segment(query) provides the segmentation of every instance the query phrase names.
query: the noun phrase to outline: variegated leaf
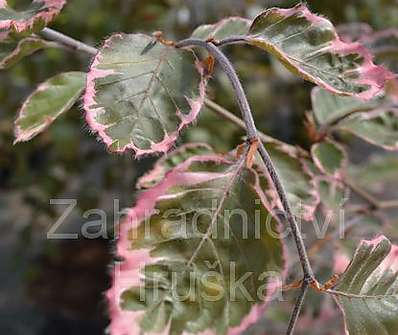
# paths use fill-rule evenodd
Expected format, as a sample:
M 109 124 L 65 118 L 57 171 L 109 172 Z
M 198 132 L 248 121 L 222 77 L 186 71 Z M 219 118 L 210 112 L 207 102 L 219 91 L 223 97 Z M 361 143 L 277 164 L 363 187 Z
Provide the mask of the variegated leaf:
M 34 53 L 37 51 L 42 49 L 56 46 L 56 44 L 44 40 L 38 37 L 27 37 L 20 40 L 13 40 L 3 41 L 0 45 L 0 69 L 8 68 L 18 63 L 21 59 Z
M 79 98 L 83 91 L 85 83 L 86 74 L 82 72 L 66 72 L 55 76 L 38 86 L 36 90 L 28 97 L 21 108 L 17 119 L 15 122 L 15 143 L 27 141 L 43 131 L 59 116 L 70 109 Z
M 388 150 L 398 150 L 398 109 L 396 106 L 396 97 L 392 96 L 387 96 L 366 102 L 360 100 L 352 97 L 344 97 L 338 96 L 319 88 L 314 88 L 312 92 L 312 99 L 313 111 L 318 122 L 322 125 L 328 127 L 333 127 L 333 129 L 345 131 L 359 137 L 368 142 Z
M 331 175 L 335 177 L 340 177 L 343 171 L 347 165 L 347 155 L 343 147 L 337 143 L 330 140 L 325 140 L 325 141 L 314 144 L 311 149 L 311 153 L 314 161 L 318 168 L 323 172 L 327 174 Z
M 369 99 L 382 92 L 386 80 L 393 78 L 392 74 L 382 67 L 373 64 L 371 55 L 367 49 L 357 43 L 346 43 L 339 38 L 334 27 L 330 21 L 323 17 L 311 13 L 305 5 L 300 4 L 291 9 L 270 8 L 256 17 L 252 24 L 246 40 L 251 44 L 266 50 L 277 57 L 288 69 L 304 78 L 330 91 L 338 94 L 355 96 L 364 99 Z
M 9 37 L 13 37 L 21 35 L 24 36 L 41 30 L 57 16 L 65 4 L 67 0 L 33 0 L 31 4 L 24 10 L 20 11 L 16 11 L 8 6 L 6 0 L 0 0 L 0 41 L 2 41 Z
M 192 37 L 207 40 L 213 39 L 217 40 L 221 40 L 228 37 L 242 35 L 247 35 L 251 22 L 250 20 L 244 18 L 238 17 L 229 17 L 218 22 L 214 24 L 210 24 L 202 25 L 196 28 L 192 34 Z
M 349 265 L 331 292 L 335 297 L 344 315 L 345 321 L 346 334 L 353 335 L 373 335 L 377 334 L 390 335 L 398 334 L 398 246 L 392 245 L 388 239 L 382 236 L 371 241 L 362 241 L 358 247 Z
M 169 171 L 160 183 L 141 194 L 125 222 L 121 224 L 117 249 L 123 260 L 115 269 L 113 286 L 108 292 L 111 316 L 110 334 L 115 335 L 164 334 L 239 334 L 262 316 L 265 306 L 265 300 L 274 294 L 278 283 L 274 280 L 284 274 L 284 253 L 282 242 L 277 236 L 277 223 L 269 214 L 263 203 L 264 195 L 259 186 L 259 179 L 255 171 L 246 168 L 244 160 L 236 161 L 216 155 L 193 156 Z M 235 288 L 239 279 L 239 289 Z
M 154 41 L 152 37 L 141 34 L 116 34 L 109 38 L 96 56 L 88 74 L 87 85 L 84 101 L 87 122 L 112 151 L 122 152 L 131 148 L 137 156 L 155 153 L 165 153 L 173 146 L 181 130 L 195 120 L 202 107 L 204 101 L 206 82 L 201 64 L 196 59 L 192 51 L 186 50 L 180 50 Z

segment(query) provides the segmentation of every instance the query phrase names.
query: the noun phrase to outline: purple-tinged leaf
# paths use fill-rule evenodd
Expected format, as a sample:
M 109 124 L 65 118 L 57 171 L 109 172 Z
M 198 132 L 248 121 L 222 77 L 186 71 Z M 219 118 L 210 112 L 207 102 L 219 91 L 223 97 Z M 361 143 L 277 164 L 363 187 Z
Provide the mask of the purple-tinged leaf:
M 57 16 L 65 4 L 67 0 L 34 0 L 24 11 L 16 11 L 9 7 L 6 0 L 0 0 L 0 41 L 2 41 L 9 37 L 14 37 L 17 35 L 27 35 L 41 30 Z
M 135 206 L 120 226 L 117 247 L 118 255 L 124 260 L 115 267 L 113 287 L 107 292 L 111 315 L 110 335 L 165 334 L 239 334 L 263 315 L 266 302 L 275 292 L 280 283 L 275 277 L 284 277 L 284 250 L 281 239 L 277 238 L 279 225 L 271 218 L 263 203 L 265 196 L 260 188 L 259 179 L 255 171 L 246 168 L 243 160 L 237 162 L 232 159 L 214 155 L 192 156 L 169 171 L 160 183 L 140 195 Z M 248 276 L 236 292 L 232 286 L 243 276 Z M 265 224 L 268 216 L 268 230 Z
M 136 156 L 141 156 L 146 154 L 165 153 L 175 144 L 181 130 L 195 120 L 204 102 L 206 83 L 203 66 L 196 58 L 193 52 L 189 50 L 182 50 L 156 42 L 152 37 L 141 34 L 116 34 L 109 38 L 96 56 L 88 74 L 86 91 L 84 99 L 84 106 L 86 113 L 86 119 L 91 129 L 101 138 L 111 151 L 122 152 L 128 149 L 134 150 Z
M 327 141 L 320 142 L 313 145 L 311 149 L 311 154 L 314 161 L 316 165 L 322 172 L 332 176 L 336 178 L 342 178 L 343 172 L 347 166 L 348 162 L 346 151 L 344 149 L 341 145 L 335 142 L 330 140 L 325 140 Z
M 13 40 L 3 41 L 0 45 L 0 70 L 8 68 L 14 65 L 19 62 L 23 58 L 32 54 L 39 50 L 47 48 L 55 47 L 57 44 L 50 42 L 46 41 L 38 37 L 32 37 L 27 37 L 17 41 Z
M 391 73 L 382 67 L 373 64 L 372 56 L 368 50 L 358 43 L 346 43 L 339 38 L 331 22 L 325 18 L 311 13 L 305 5 L 300 4 L 290 9 L 271 8 L 258 15 L 253 22 L 246 40 L 251 44 L 266 50 L 277 57 L 288 69 L 306 79 L 332 92 L 342 95 L 349 95 L 368 100 L 383 92 L 385 81 L 394 77 Z
M 196 28 L 192 34 L 192 38 L 197 38 L 205 40 L 211 40 L 209 39 L 220 40 L 233 36 L 247 35 L 250 27 L 251 21 L 247 19 L 239 17 L 230 17 L 213 24 L 202 25 Z
M 336 300 L 344 315 L 346 334 L 351 335 L 367 335 L 376 334 L 393 335 L 398 334 L 398 246 L 392 245 L 386 237 L 381 236 L 371 241 L 361 241 L 349 265 L 337 283 L 330 292 L 335 296 Z
M 18 118 L 15 122 L 15 143 L 27 141 L 39 134 L 55 121 L 55 119 L 70 109 L 80 97 L 84 89 L 86 74 L 82 72 L 67 72 L 56 75 L 45 82 L 39 85 L 35 91 L 26 99 L 19 112 Z

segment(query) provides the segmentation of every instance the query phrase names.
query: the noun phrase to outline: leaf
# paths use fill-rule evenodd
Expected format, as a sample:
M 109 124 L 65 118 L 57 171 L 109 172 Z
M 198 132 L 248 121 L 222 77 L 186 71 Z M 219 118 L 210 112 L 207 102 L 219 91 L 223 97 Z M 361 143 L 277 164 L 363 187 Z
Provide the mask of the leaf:
M 380 201 L 387 200 L 397 200 L 398 178 L 397 179 L 398 163 L 398 158 L 396 154 L 386 154 L 384 155 L 378 155 L 370 157 L 366 164 L 352 165 L 348 171 L 348 176 L 352 183 L 365 190 L 369 193 L 376 199 Z
M 122 152 L 131 148 L 137 156 L 155 153 L 165 153 L 171 148 L 177 139 L 181 130 L 195 120 L 204 102 L 206 79 L 203 74 L 203 69 L 192 51 L 182 50 L 156 42 L 151 37 L 141 34 L 116 34 L 109 38 L 95 58 L 88 74 L 86 91 L 84 101 L 87 122 L 112 151 Z
M 164 156 L 159 159 L 154 166 L 153 169 L 140 178 L 137 183 L 137 189 L 145 188 L 149 188 L 154 186 L 157 184 L 165 177 L 166 173 L 179 164 L 191 157 L 199 155 L 214 154 L 213 149 L 209 145 L 201 143 L 188 143 L 183 145 Z
M 37 51 L 45 48 L 54 47 L 55 43 L 49 42 L 37 37 L 27 37 L 20 40 L 11 40 L 0 43 L 0 69 L 5 69 L 10 67 L 18 63 L 21 59 L 34 53 Z
M 344 315 L 345 321 L 346 333 L 350 335 L 372 335 L 376 334 L 391 335 L 397 334 L 398 330 L 398 253 L 398 246 L 392 245 L 386 237 L 382 236 L 371 241 L 367 241 L 363 240 L 358 247 L 348 267 L 332 291 Z
M 398 150 L 398 108 L 381 108 L 367 113 L 363 113 L 351 116 L 341 121 L 338 126 L 339 129 L 344 130 L 353 134 L 372 144 L 379 146 L 387 150 Z
M 14 144 L 20 142 L 28 141 L 46 129 L 54 120 L 73 106 L 83 92 L 86 74 L 82 72 L 67 72 L 56 75 L 45 82 L 39 85 L 37 89 L 28 97 L 20 109 L 18 117 L 15 123 L 15 139 Z
M 141 194 L 136 205 L 130 212 L 126 221 L 121 224 L 117 249 L 124 261 L 115 269 L 113 286 L 108 293 L 112 321 L 109 329 L 112 335 L 130 335 L 154 333 L 169 334 L 205 333 L 210 334 L 239 334 L 263 314 L 266 299 L 271 297 L 276 289 L 275 276 L 283 276 L 285 263 L 282 242 L 277 233 L 278 225 L 269 215 L 262 202 L 264 195 L 259 187 L 257 174 L 252 170 L 246 168 L 244 159 L 238 162 L 215 155 L 191 157 L 168 172 L 163 180 L 154 187 Z M 238 280 L 246 277 L 234 297 L 234 282 Z M 269 225 L 265 230 L 267 216 Z M 236 212 L 231 217 L 229 211 Z M 270 230 L 276 234 L 272 238 Z
M 246 40 L 251 44 L 264 49 L 274 55 L 292 72 L 330 91 L 338 94 L 355 96 L 367 100 L 382 92 L 386 80 L 394 78 L 392 74 L 382 67 L 373 64 L 371 55 L 367 49 L 357 43 L 346 43 L 340 40 L 331 22 L 324 18 L 311 13 L 305 5 L 300 4 L 290 9 L 271 8 L 258 15 L 253 22 Z
M 342 171 L 346 168 L 347 164 L 347 155 L 343 147 L 337 143 L 329 140 L 325 140 L 327 141 L 320 142 L 313 145 L 311 149 L 311 153 L 314 161 L 317 167 L 323 172 L 329 175 L 336 177 L 341 177 Z
M 282 183 L 287 193 L 288 199 L 291 206 L 296 215 L 301 215 L 304 220 L 312 220 L 317 206 L 319 202 L 319 196 L 316 190 L 316 186 L 311 174 L 306 167 L 302 164 L 296 151 L 284 146 L 277 144 L 269 143 L 265 145 L 268 151 L 278 173 Z M 265 184 L 262 189 L 269 189 L 266 193 L 270 209 L 272 210 L 277 208 L 282 209 L 278 195 L 274 190 L 268 186 L 272 184 L 267 175 L 263 174 L 263 168 L 258 172 L 263 178 L 262 180 Z M 260 165 L 263 163 L 256 163 Z
M 9 37 L 21 36 L 25 36 L 41 30 L 57 16 L 65 4 L 66 0 L 34 0 L 24 11 L 16 11 L 9 7 L 6 0 L 0 0 L 0 41 L 4 40 Z
M 343 97 L 332 94 L 323 89 L 315 88 L 312 92 L 312 99 L 313 111 L 319 123 L 324 126 L 333 126 L 334 129 L 345 131 L 357 136 L 370 143 L 381 147 L 387 150 L 398 150 L 398 109 L 396 106 L 396 98 L 393 96 L 386 96 L 366 102 L 360 100 L 352 97 Z
M 210 24 L 202 25 L 196 28 L 192 34 L 191 38 L 196 38 L 206 40 L 212 39 L 219 40 L 233 36 L 247 35 L 250 25 L 250 20 L 244 18 L 238 17 L 229 17 L 218 22 L 214 24 Z

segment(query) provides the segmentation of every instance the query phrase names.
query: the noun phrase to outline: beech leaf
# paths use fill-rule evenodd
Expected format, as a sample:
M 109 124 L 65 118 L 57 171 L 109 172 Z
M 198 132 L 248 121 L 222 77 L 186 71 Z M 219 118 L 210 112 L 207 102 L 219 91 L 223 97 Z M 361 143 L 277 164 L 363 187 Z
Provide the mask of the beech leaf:
M 57 16 L 65 4 L 67 0 L 34 0 L 24 11 L 16 11 L 8 6 L 6 0 L 0 0 L 0 41 L 4 40 L 9 37 L 13 37 L 21 35 L 24 36 L 41 30 Z
M 18 63 L 21 59 L 34 53 L 37 51 L 46 48 L 53 47 L 57 44 L 49 42 L 37 37 L 27 37 L 20 40 L 12 40 L 4 41 L 0 43 L 0 69 L 5 69 L 10 67 Z
M 79 98 L 83 91 L 85 83 L 86 74 L 82 72 L 67 72 L 56 75 L 45 82 L 39 85 L 35 91 L 26 99 L 21 108 L 17 119 L 15 122 L 15 143 L 27 141 L 33 138 L 47 128 L 59 116 L 70 109 Z
M 311 149 L 311 153 L 314 161 L 317 167 L 323 172 L 327 174 L 331 175 L 335 177 L 341 177 L 342 171 L 346 168 L 347 164 L 347 155 L 343 147 L 337 143 L 330 140 L 325 140 L 327 141 L 320 142 L 313 145 Z
M 158 334 L 239 334 L 263 315 L 266 300 L 276 293 L 276 289 L 280 282 L 276 277 L 283 277 L 285 264 L 282 241 L 278 236 L 278 224 L 270 215 L 263 203 L 264 195 L 259 186 L 259 179 L 255 171 L 246 168 L 244 160 L 238 161 L 213 154 L 192 157 L 171 169 L 157 185 L 141 194 L 136 204 L 120 227 L 117 248 L 118 254 L 123 260 L 115 269 L 113 287 L 107 292 L 111 313 L 110 334 L 115 335 Z M 240 283 L 238 290 L 233 289 L 239 279 Z
M 266 50 L 277 57 L 290 71 L 336 94 L 355 96 L 367 100 L 382 92 L 386 80 L 394 78 L 392 74 L 381 66 L 376 66 L 372 61 L 372 56 L 368 50 L 358 43 L 346 43 L 339 38 L 334 27 L 330 21 L 323 17 L 311 13 L 305 5 L 300 4 L 290 9 L 270 8 L 256 17 L 251 26 L 247 40 L 251 44 Z
M 250 27 L 251 21 L 247 19 L 239 17 L 230 17 L 219 21 L 218 23 L 202 25 L 196 28 L 192 34 L 192 38 L 197 38 L 206 40 L 210 39 L 221 40 L 228 37 L 242 35 L 247 35 Z
M 89 125 L 99 136 L 112 151 L 121 152 L 131 148 L 137 156 L 156 153 L 165 153 L 173 146 L 183 128 L 193 122 L 200 111 L 204 101 L 206 82 L 202 65 L 196 58 L 193 52 L 189 50 L 182 50 L 156 42 L 152 37 L 141 34 L 116 34 L 109 38 L 96 56 L 88 74 L 86 92 L 84 100 L 84 107 L 86 111 L 86 119 Z
M 398 334 L 398 246 L 392 245 L 386 237 L 382 236 L 371 241 L 362 241 L 356 250 L 352 260 L 340 279 L 331 292 L 333 293 L 339 306 L 344 314 L 346 333 L 350 335 L 372 335 L 376 334 L 393 335 Z
M 320 124 L 326 126 L 332 126 L 336 129 L 345 131 L 357 136 L 370 143 L 381 147 L 387 150 L 398 150 L 398 109 L 396 106 L 396 97 L 387 95 L 381 98 L 374 99 L 368 102 L 364 102 L 358 99 L 351 97 L 344 97 L 338 96 L 319 88 L 315 88 L 312 92 L 312 99 L 313 111 Z

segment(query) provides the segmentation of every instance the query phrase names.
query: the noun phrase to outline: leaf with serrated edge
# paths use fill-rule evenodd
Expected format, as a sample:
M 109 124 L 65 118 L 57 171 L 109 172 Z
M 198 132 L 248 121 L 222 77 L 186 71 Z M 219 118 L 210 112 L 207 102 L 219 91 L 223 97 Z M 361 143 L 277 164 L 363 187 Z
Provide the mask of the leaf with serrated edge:
M 311 149 L 311 154 L 316 165 L 321 171 L 334 177 L 341 178 L 343 170 L 347 167 L 347 156 L 346 152 L 343 147 L 339 144 L 333 141 L 329 140 L 325 140 L 325 141 L 314 144 Z
M 168 172 L 163 180 L 154 187 L 144 192 L 138 199 L 136 206 L 129 212 L 127 220 L 120 225 L 117 249 L 118 255 L 124 259 L 115 269 L 113 286 L 107 293 L 109 301 L 112 321 L 110 327 L 110 335 L 163 334 L 177 333 L 214 334 L 239 334 L 262 316 L 265 306 L 265 300 L 273 295 L 279 283 L 269 277 L 257 277 L 269 271 L 275 271 L 284 277 L 284 251 L 281 239 L 270 236 L 265 224 L 268 213 L 262 202 L 265 196 L 261 190 L 256 172 L 246 168 L 244 160 L 237 162 L 212 154 L 192 157 Z M 254 273 L 243 285 L 253 298 L 253 302 L 245 299 L 239 291 L 234 300 L 229 294 L 233 279 L 230 264 L 236 264 L 236 280 L 248 271 Z M 194 293 L 184 300 L 172 295 L 170 280 L 172 273 L 176 274 L 174 294 L 185 294 L 188 283 L 184 282 L 188 273 L 197 279 Z M 241 215 L 234 215 L 226 219 L 226 210 L 235 210 L 240 207 L 248 216 L 247 222 L 243 223 Z M 160 300 L 156 301 L 153 288 L 155 284 L 161 284 Z M 259 215 L 260 222 L 257 239 L 254 235 L 255 215 Z M 278 234 L 277 222 L 270 218 L 268 227 Z M 261 298 L 256 293 L 260 285 L 267 294 Z M 199 280 L 210 273 L 212 279 Z M 140 287 L 143 293 L 140 300 L 137 294 Z M 248 235 L 244 238 L 245 224 L 248 228 Z
M 349 265 L 331 292 L 335 298 L 344 315 L 345 322 L 346 334 L 353 335 L 373 335 L 377 334 L 390 335 L 397 335 L 398 329 L 398 246 L 392 245 L 386 237 L 381 236 L 371 241 L 361 241 Z
M 152 37 L 141 34 L 116 34 L 109 38 L 96 56 L 88 74 L 87 85 L 84 101 L 84 107 L 86 111 L 86 119 L 89 125 L 99 136 L 112 151 L 121 152 L 131 148 L 137 157 L 146 154 L 165 153 L 173 146 L 178 137 L 181 130 L 195 120 L 204 102 L 206 82 L 203 72 L 203 66 L 197 61 L 193 52 L 189 50 L 180 50 L 154 41 Z
M 33 138 L 44 130 L 59 116 L 70 109 L 79 98 L 83 91 L 85 83 L 86 74 L 82 72 L 67 72 L 56 75 L 38 86 L 36 90 L 28 97 L 20 109 L 18 117 L 15 123 L 15 143 L 27 141 Z
M 57 16 L 65 4 L 67 0 L 34 0 L 24 11 L 16 11 L 9 7 L 6 0 L 0 0 L 0 41 L 4 40 L 10 36 L 25 35 L 41 30 Z
M 207 40 L 211 39 L 220 40 L 233 36 L 243 35 L 247 35 L 250 25 L 251 21 L 247 19 L 239 17 L 230 17 L 219 21 L 213 24 L 202 25 L 196 28 L 192 34 L 191 38 L 197 38 Z
M 265 11 L 255 18 L 246 39 L 248 43 L 264 49 L 277 57 L 288 69 L 304 78 L 332 92 L 343 95 L 350 95 L 365 99 L 370 99 L 383 91 L 385 81 L 393 78 L 393 74 L 380 66 L 376 66 L 372 61 L 372 56 L 368 50 L 358 43 L 346 43 L 339 38 L 331 22 L 325 18 L 311 13 L 305 5 L 301 4 L 289 9 L 272 8 Z
M 0 43 L 0 69 L 5 69 L 10 67 L 14 65 L 19 62 L 23 58 L 32 54 L 39 50 L 51 47 L 55 47 L 57 44 L 49 42 L 37 37 L 27 37 L 17 41 L 10 40 L 10 41 Z

